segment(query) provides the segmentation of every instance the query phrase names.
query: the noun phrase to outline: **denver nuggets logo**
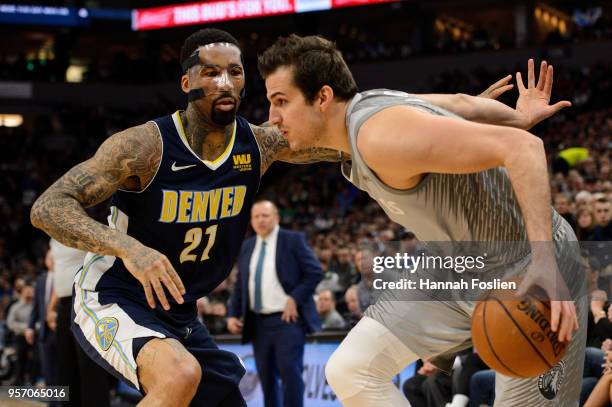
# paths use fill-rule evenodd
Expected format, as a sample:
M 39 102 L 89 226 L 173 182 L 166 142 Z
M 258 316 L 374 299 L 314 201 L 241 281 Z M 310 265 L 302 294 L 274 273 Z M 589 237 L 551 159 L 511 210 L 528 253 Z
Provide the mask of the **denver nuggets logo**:
M 101 349 L 105 351 L 109 349 L 113 342 L 116 334 L 118 330 L 118 322 L 116 318 L 110 317 L 105 317 L 96 322 L 96 329 L 95 333 L 97 342 Z
M 245 154 L 236 154 L 232 156 L 233 160 L 233 168 L 239 171 L 248 171 L 252 170 L 251 161 L 251 155 L 252 154 L 249 153 Z

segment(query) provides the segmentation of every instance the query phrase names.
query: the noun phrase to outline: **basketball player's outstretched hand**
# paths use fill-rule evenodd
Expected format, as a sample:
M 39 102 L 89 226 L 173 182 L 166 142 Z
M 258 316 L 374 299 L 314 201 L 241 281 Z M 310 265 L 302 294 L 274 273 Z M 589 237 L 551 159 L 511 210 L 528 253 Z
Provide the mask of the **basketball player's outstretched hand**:
M 551 310 L 551 327 L 552 331 L 557 332 L 558 337 L 561 342 L 570 341 L 572 336 L 572 332 L 578 329 L 578 323 L 574 301 L 571 300 L 571 296 L 563 278 L 558 269 L 556 262 L 554 258 L 549 260 L 534 260 L 530 265 L 516 293 L 516 297 L 521 297 L 527 294 L 533 288 L 537 286 L 544 290 L 547 296 L 550 300 Z
M 555 114 L 560 110 L 571 105 L 570 101 L 562 101 L 558 102 L 553 105 L 549 105 L 551 97 L 553 80 L 553 69 L 552 65 L 548 65 L 546 61 L 542 61 L 537 84 L 535 82 L 534 60 L 529 58 L 528 65 L 528 70 L 527 87 L 525 87 L 520 71 L 516 73 L 516 81 L 519 94 L 516 105 L 516 111 L 519 116 L 519 122 L 522 128 L 527 130 L 543 120 Z
M 507 91 L 512 89 L 515 85 L 507 83 L 512 79 L 512 75 L 507 75 L 507 76 L 499 80 L 490 86 L 484 91 L 477 96 L 480 97 L 493 99 L 497 99 L 501 95 Z
M 127 256 L 122 259 L 127 269 L 143 286 L 148 304 L 152 308 L 156 307 L 153 290 L 164 310 L 169 310 L 170 306 L 166 297 L 164 290 L 164 285 L 177 303 L 182 304 L 184 301 L 182 295 L 185 294 L 185 288 L 179 276 L 166 256 L 155 250 L 140 244 L 140 247 L 131 251 Z

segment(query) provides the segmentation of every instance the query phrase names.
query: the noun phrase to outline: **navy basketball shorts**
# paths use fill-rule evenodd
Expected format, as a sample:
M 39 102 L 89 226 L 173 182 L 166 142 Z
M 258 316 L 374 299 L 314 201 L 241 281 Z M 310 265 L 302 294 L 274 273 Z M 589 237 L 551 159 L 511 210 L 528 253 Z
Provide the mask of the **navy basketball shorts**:
M 206 327 L 196 319 L 179 326 L 160 319 L 148 305 L 133 296 L 106 291 L 98 292 L 83 289 L 74 284 L 72 330 L 80 345 L 93 360 L 114 376 L 142 392 L 138 378 L 136 360 L 138 353 L 147 342 L 154 338 L 172 338 L 178 340 L 199 362 L 202 367 L 202 378 L 191 406 L 212 406 L 234 407 L 247 406 L 239 391 L 239 383 L 245 372 L 244 364 L 235 354 L 219 349 L 211 337 Z

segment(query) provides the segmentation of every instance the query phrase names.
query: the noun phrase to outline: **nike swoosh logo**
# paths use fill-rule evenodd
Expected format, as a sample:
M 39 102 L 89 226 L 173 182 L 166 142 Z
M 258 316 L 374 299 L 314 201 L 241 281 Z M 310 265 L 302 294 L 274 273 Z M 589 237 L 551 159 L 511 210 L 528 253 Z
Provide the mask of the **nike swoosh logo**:
M 197 166 L 195 164 L 191 165 L 179 166 L 176 165 L 176 160 L 172 165 L 171 167 L 172 171 L 178 171 Z

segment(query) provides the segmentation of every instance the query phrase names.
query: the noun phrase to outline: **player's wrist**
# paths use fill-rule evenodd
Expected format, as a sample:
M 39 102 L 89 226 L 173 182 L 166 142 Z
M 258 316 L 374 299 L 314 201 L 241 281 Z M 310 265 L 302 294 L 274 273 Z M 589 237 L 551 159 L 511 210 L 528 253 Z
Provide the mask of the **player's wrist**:
M 127 258 L 131 254 L 138 252 L 143 246 L 140 242 L 133 238 L 125 234 L 123 239 L 120 239 L 120 243 L 115 251 L 115 256 L 123 259 Z

